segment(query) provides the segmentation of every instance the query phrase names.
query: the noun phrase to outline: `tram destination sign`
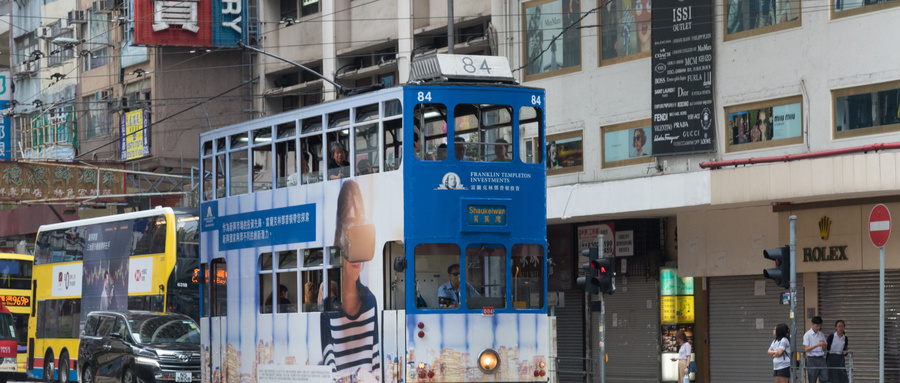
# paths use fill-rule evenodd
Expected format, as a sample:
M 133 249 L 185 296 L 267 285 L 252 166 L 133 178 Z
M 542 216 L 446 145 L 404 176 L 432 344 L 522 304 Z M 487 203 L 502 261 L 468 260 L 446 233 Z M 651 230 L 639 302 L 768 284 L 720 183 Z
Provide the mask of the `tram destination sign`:
M 714 3 L 709 0 L 658 0 L 653 3 L 652 22 L 652 128 L 652 146 L 654 155 L 671 155 L 701 152 L 715 151 L 715 135 L 713 85 L 713 36 L 714 22 L 713 15 Z

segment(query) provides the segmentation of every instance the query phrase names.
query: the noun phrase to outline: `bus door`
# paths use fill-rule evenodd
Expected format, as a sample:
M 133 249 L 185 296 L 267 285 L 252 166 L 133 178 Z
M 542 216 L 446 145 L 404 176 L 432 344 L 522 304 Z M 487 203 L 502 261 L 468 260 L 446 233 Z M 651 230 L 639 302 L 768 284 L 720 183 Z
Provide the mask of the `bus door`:
M 384 308 L 382 319 L 383 332 L 382 349 L 382 370 L 384 374 L 382 381 L 388 383 L 395 383 L 401 381 L 405 366 L 406 330 L 405 304 L 406 280 L 405 275 L 406 265 L 403 242 L 386 242 L 383 250 L 384 290 Z

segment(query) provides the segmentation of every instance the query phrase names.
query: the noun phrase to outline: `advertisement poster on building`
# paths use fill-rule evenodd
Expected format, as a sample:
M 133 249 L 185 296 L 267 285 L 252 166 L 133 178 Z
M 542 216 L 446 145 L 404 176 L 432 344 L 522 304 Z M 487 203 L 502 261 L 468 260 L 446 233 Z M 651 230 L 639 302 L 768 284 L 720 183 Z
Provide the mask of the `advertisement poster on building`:
M 651 50 L 651 0 L 612 0 L 602 2 L 599 14 L 601 26 L 601 61 L 612 60 L 634 55 L 634 58 L 648 57 Z M 619 60 L 609 62 L 613 63 Z
M 604 234 L 604 251 L 602 256 L 611 257 L 616 256 L 615 251 L 615 233 L 613 221 L 599 224 L 579 226 L 577 235 L 578 241 L 579 259 L 579 263 L 585 263 L 590 261 L 580 253 L 584 250 L 598 245 L 598 235 Z
M 579 29 L 581 13 L 580 0 L 539 0 L 522 4 L 525 16 L 523 29 L 525 33 L 526 48 L 524 52 L 526 73 L 526 79 L 531 80 L 574 71 L 580 69 L 581 61 L 581 34 Z
M 121 157 L 123 161 L 127 161 L 145 157 L 150 155 L 150 140 L 149 121 L 150 115 L 149 110 L 136 110 L 120 115 L 120 135 L 121 133 L 120 145 Z
M 563 133 L 556 135 L 551 135 L 547 137 L 547 171 L 548 175 L 576 172 L 583 170 L 583 144 L 582 133 L 579 129 L 579 131 Z

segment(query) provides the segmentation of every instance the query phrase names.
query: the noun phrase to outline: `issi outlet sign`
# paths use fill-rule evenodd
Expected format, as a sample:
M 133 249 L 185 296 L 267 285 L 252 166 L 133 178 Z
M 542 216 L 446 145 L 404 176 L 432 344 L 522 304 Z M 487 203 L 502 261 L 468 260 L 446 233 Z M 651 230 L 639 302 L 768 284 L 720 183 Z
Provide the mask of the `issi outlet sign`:
M 158 46 L 221 47 L 236 47 L 238 41 L 243 39 L 246 28 L 247 12 L 246 0 L 160 0 L 138 1 L 132 0 L 134 13 L 135 45 Z

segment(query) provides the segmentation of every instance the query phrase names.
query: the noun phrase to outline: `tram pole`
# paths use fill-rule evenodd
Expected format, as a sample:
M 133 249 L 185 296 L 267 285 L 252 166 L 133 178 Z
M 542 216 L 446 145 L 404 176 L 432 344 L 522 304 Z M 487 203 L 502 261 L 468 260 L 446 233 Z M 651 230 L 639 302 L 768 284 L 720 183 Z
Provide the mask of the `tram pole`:
M 599 334 L 599 359 L 600 381 L 601 383 L 605 383 L 605 307 L 605 301 L 603 298 L 604 293 L 600 292 L 598 295 L 600 306 L 600 314 L 598 330 Z M 599 257 L 605 257 L 604 239 L 604 235 L 599 233 L 598 237 Z

